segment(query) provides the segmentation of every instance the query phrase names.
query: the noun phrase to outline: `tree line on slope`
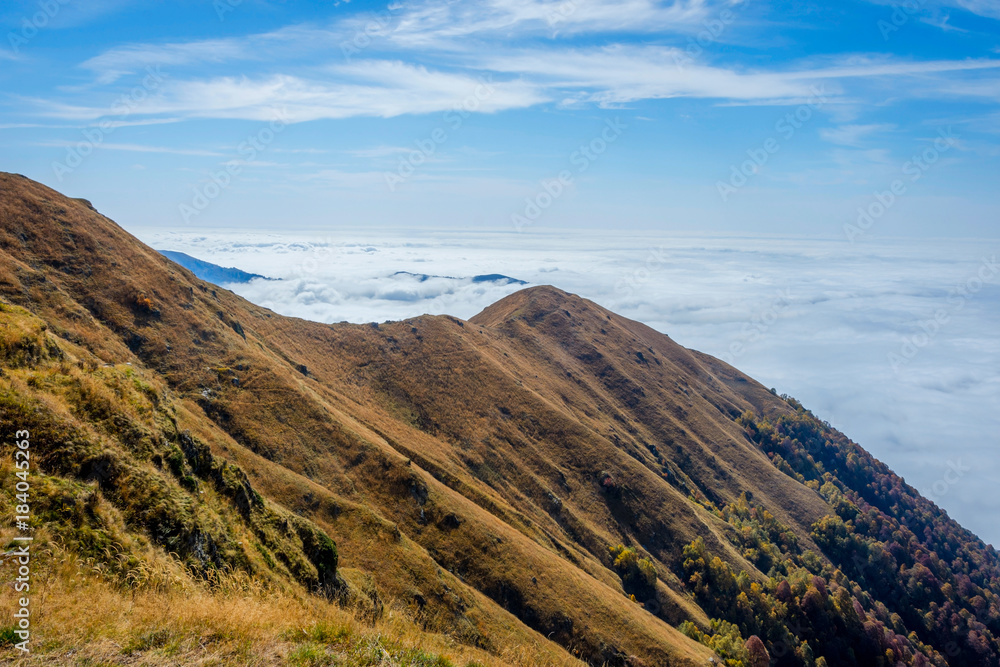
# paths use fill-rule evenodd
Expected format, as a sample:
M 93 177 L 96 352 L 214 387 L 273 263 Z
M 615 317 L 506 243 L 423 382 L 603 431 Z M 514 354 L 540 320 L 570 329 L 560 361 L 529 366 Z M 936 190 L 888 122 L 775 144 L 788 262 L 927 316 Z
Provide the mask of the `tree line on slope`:
M 751 440 L 766 453 L 777 468 L 815 490 L 828 502 L 832 513 L 812 525 L 812 538 L 828 561 L 808 549 L 802 550 L 794 533 L 746 496 L 720 509 L 711 503 L 702 503 L 733 527 L 731 540 L 768 580 L 758 582 L 750 572 L 735 572 L 697 540 L 685 548 L 683 567 L 687 584 L 707 613 L 717 618 L 707 634 L 688 623 L 681 628 L 690 636 L 713 648 L 733 667 L 755 665 L 749 647 L 761 641 L 775 665 L 965 665 L 998 667 L 1000 661 L 1000 563 L 997 552 L 954 521 L 860 447 L 818 419 L 792 399 L 784 397 L 796 412 L 769 420 L 748 412 L 736 419 Z

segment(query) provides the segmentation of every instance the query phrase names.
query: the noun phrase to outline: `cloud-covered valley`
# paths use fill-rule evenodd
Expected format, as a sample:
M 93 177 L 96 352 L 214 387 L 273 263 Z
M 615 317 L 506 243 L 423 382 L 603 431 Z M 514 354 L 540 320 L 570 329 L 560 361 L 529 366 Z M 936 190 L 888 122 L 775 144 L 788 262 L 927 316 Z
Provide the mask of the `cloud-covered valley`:
M 473 280 L 474 276 L 500 274 L 532 284 L 549 284 L 580 295 L 667 334 L 684 345 L 724 359 L 781 393 L 788 393 L 881 458 L 909 482 L 991 543 L 1000 543 L 994 518 L 1000 510 L 1000 457 L 996 457 L 1000 420 L 996 407 L 1000 394 L 1000 267 L 995 263 L 1000 243 L 965 241 L 859 241 L 670 236 L 594 233 L 587 234 L 408 232 L 363 232 L 265 234 L 155 232 L 143 239 L 158 248 L 185 252 L 201 259 L 278 278 L 228 286 L 245 298 L 283 314 L 324 322 L 397 320 L 428 313 L 468 317 L 523 286 L 504 280 Z

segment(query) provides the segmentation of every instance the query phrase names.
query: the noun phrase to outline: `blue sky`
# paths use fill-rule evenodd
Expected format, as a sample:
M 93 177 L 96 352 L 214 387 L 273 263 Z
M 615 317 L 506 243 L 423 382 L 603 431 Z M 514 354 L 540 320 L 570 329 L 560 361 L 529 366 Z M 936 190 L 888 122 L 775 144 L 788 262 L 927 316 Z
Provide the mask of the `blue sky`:
M 133 2 L 126 0 L 14 0 L 0 8 L 0 169 L 25 174 L 72 195 L 85 197 L 128 228 L 247 228 L 445 227 L 526 232 L 574 227 L 820 235 L 861 242 L 871 235 L 996 237 L 1000 200 L 996 184 L 1000 155 L 1000 6 L 989 0 L 912 0 L 897 6 L 877 0 L 829 3 L 733 0 L 527 0 L 297 3 L 260 0 Z

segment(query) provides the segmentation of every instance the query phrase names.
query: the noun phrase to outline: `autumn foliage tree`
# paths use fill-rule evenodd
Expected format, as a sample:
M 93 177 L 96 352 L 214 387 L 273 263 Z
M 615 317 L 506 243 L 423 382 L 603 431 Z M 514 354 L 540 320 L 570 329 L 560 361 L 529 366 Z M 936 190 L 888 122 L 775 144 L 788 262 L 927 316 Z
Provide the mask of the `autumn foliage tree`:
M 762 640 L 757 635 L 752 635 L 747 641 L 745 647 L 747 652 L 748 662 L 747 667 L 769 667 L 771 660 L 770 656 Z
M 613 562 L 613 567 L 621 576 L 626 592 L 638 596 L 642 595 L 644 600 L 654 595 L 657 578 L 655 567 L 651 560 L 640 556 L 636 549 L 619 544 L 609 549 Z

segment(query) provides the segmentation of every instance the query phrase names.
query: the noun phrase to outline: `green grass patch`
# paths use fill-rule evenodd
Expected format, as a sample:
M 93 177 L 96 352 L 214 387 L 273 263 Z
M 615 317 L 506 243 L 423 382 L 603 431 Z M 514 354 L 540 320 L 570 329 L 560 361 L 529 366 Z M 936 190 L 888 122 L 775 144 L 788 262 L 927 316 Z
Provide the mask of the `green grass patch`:
M 0 629 L 0 646 L 12 646 L 18 643 L 18 637 L 15 633 L 15 626 L 7 626 Z

